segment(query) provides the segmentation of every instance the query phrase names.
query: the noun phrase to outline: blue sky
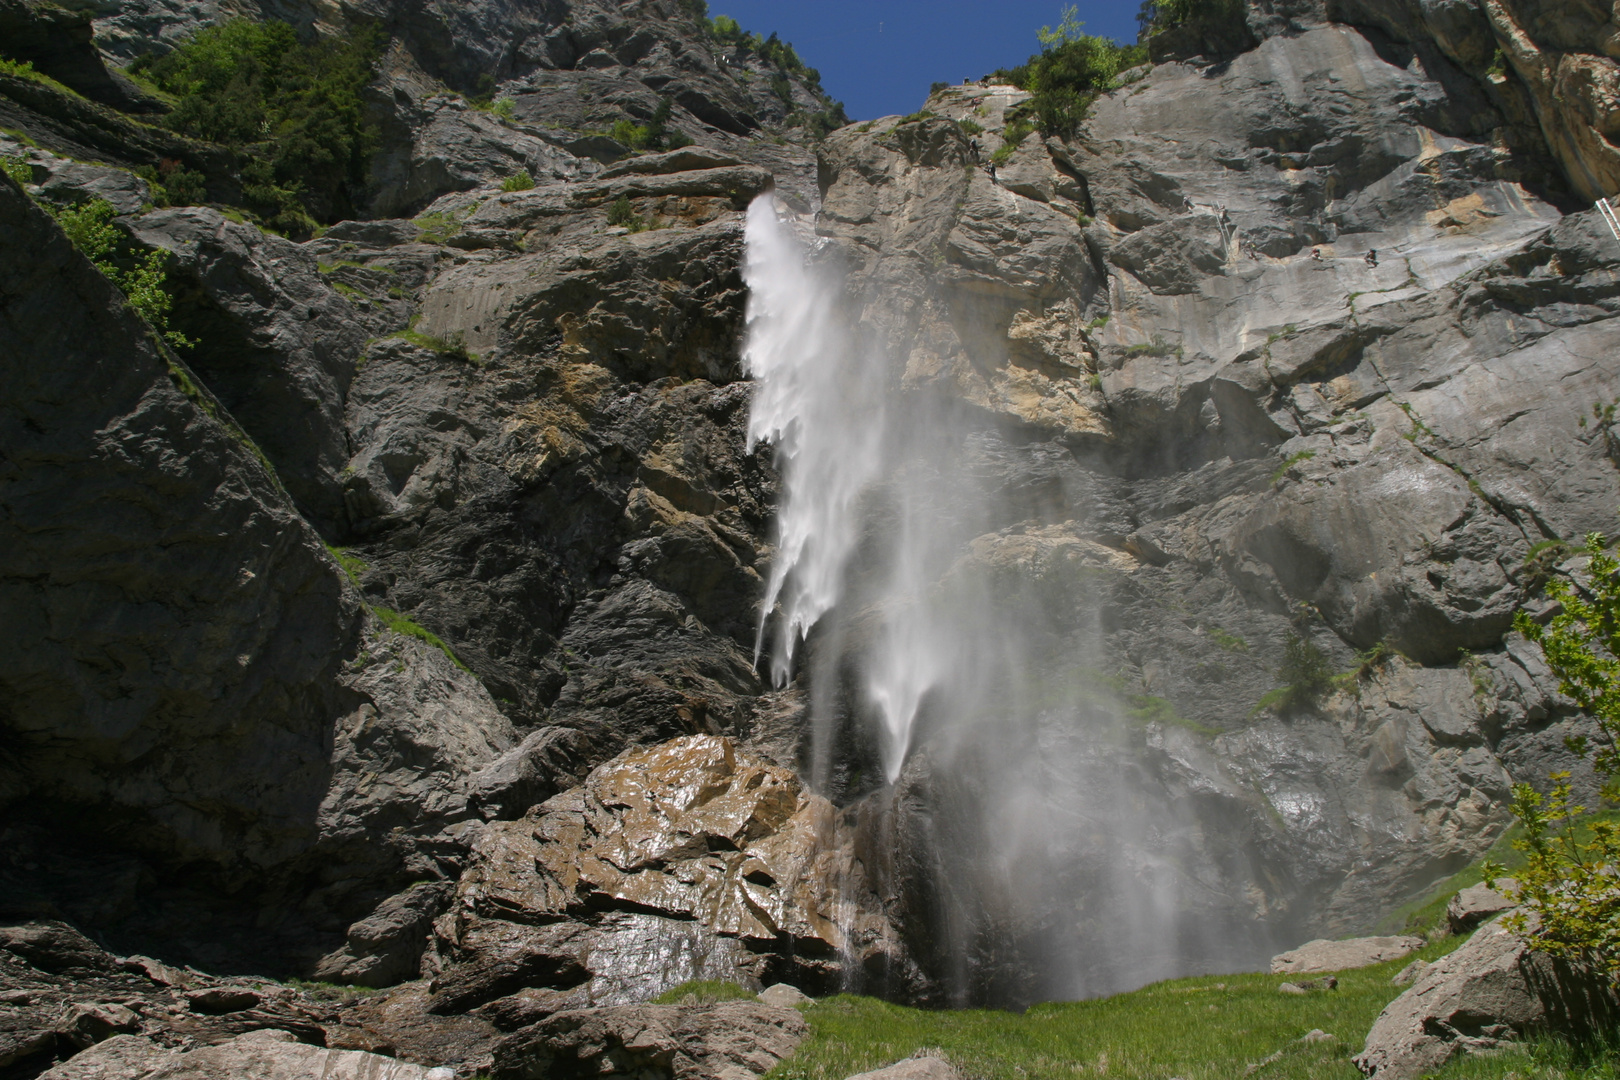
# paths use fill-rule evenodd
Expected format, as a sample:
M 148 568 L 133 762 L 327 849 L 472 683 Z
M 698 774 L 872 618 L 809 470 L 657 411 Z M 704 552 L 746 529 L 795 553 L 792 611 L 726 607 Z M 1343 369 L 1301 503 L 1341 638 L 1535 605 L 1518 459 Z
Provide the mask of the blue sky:
M 978 78 L 999 67 L 1015 65 L 1039 48 L 1035 30 L 1061 21 L 1062 0 L 793 0 L 708 0 L 711 15 L 731 15 L 746 29 L 766 36 L 773 30 L 793 44 L 804 61 L 821 72 L 824 89 L 844 103 L 852 120 L 919 110 L 932 82 Z M 1087 32 L 1134 42 L 1139 0 L 1074 0 Z

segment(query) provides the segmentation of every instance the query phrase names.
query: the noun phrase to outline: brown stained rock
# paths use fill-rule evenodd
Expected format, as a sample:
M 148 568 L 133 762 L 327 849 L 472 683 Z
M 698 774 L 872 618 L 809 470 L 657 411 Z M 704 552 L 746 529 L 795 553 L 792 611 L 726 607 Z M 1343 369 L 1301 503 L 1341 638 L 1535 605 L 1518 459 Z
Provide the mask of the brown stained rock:
M 890 966 L 901 960 L 894 936 L 851 851 L 850 838 L 831 803 L 805 790 L 793 773 L 742 751 L 724 736 L 688 736 L 650 749 L 630 751 L 594 771 L 582 786 L 553 798 L 519 821 L 490 823 L 482 828 L 450 912 L 436 923 L 434 1012 L 460 1011 L 523 990 L 529 997 L 497 1012 L 522 1017 L 538 1009 L 566 1007 L 566 994 L 534 996 L 533 987 L 558 992 L 580 988 L 592 1004 L 639 1002 L 690 978 L 728 978 L 751 982 L 790 975 L 797 984 L 835 989 L 842 984 L 844 955 L 863 965 Z
M 1273 957 L 1269 970 L 1274 974 L 1293 974 L 1336 971 L 1368 966 L 1401 957 L 1423 946 L 1425 939 L 1415 936 L 1359 938 L 1339 941 L 1319 939 Z
M 797 1011 L 751 1002 L 727 1002 L 705 1007 L 645 1005 L 560 1012 L 506 1039 L 494 1048 L 495 1080 L 568 1080 L 614 1076 L 656 1075 L 681 1080 L 754 1080 L 793 1051 L 809 1030 Z
M 1606 979 L 1531 950 L 1522 939 L 1502 927 L 1500 917 L 1478 930 L 1462 947 L 1425 968 L 1412 987 L 1384 1008 L 1369 1032 L 1363 1052 L 1353 1060 L 1365 1075 L 1382 1080 L 1410 1080 L 1439 1068 L 1458 1052 L 1492 1049 L 1504 1041 L 1551 1030 L 1575 1035 L 1611 1030 L 1620 1016 L 1620 998 Z

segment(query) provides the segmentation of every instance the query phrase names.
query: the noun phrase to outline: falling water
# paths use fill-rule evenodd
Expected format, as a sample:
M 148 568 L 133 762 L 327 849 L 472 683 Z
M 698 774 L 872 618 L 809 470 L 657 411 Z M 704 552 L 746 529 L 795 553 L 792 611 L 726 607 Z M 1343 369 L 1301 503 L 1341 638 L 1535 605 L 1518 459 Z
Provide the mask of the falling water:
M 1012 443 L 955 391 L 911 381 L 874 326 L 887 324 L 883 297 L 851 297 L 832 251 L 817 251 L 796 221 L 780 219 L 769 195 L 747 213 L 747 370 L 756 382 L 748 440 L 773 446 L 783 482 L 773 559 L 756 640 L 756 665 L 768 654 L 771 682 L 786 686 L 807 639 L 812 648 L 812 783 L 830 782 L 820 763 L 851 725 L 872 739 L 888 792 L 912 786 L 930 806 L 926 835 L 895 842 L 931 847 L 934 880 L 923 888 L 940 907 L 937 968 L 957 967 L 957 1000 L 1025 1000 L 1109 992 L 1197 967 L 1231 969 L 1244 946 L 1208 915 L 1188 917 L 1185 900 L 1208 874 L 1206 827 L 1138 768 L 1141 737 L 1098 669 L 1101 637 L 1095 582 L 1106 577 L 1109 550 L 1084 539 L 1084 524 L 1064 517 L 1078 501 L 1070 492 L 1043 505 L 1007 477 L 1028 474 L 1031 460 L 1074 463 L 1063 446 Z M 997 989 L 983 972 L 1021 965 L 1039 968 L 1039 985 Z M 874 788 L 857 776 L 844 789 L 854 794 Z
M 744 367 L 757 383 L 748 425 L 748 449 L 763 440 L 773 444 L 785 487 L 792 494 L 781 506 L 777 522 L 777 551 L 770 574 L 755 645 L 756 667 L 763 651 L 771 612 L 781 605 L 770 665 L 773 684 L 786 685 L 797 645 L 839 598 L 844 571 L 858 538 L 857 500 L 879 473 L 884 419 L 883 371 L 858 352 L 846 321 L 837 318 L 842 296 L 834 275 L 811 264 L 802 243 L 776 214 L 770 195 L 754 200 L 747 215 L 745 279 L 749 289 Z

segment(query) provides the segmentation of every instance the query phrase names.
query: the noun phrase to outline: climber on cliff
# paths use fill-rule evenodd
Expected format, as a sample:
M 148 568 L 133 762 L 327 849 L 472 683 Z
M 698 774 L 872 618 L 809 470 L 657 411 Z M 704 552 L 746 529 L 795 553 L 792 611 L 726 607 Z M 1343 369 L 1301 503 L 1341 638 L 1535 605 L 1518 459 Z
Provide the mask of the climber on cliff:
M 989 177 L 992 182 L 998 184 L 996 166 L 993 160 L 987 166 Z
M 1195 205 L 1190 198 L 1184 195 L 1183 197 L 1184 211 L 1190 214 L 1194 213 L 1196 209 Z
M 1320 262 L 1321 260 L 1320 248 L 1312 248 L 1310 258 L 1314 261 Z
M 1377 249 L 1369 249 L 1365 256 L 1366 265 L 1370 268 L 1376 268 L 1378 265 L 1378 260 Z

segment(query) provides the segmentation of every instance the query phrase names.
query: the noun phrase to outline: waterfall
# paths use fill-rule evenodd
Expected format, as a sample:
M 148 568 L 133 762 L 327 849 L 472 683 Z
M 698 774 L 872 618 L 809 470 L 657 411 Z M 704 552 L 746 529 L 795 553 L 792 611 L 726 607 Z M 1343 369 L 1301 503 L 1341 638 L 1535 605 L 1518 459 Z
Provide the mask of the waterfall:
M 758 667 L 773 611 L 781 605 L 769 658 L 772 684 L 785 686 L 797 646 L 840 597 L 843 575 L 858 538 L 856 503 L 881 470 L 884 416 L 883 368 L 858 352 L 848 322 L 838 317 L 843 295 L 836 276 L 809 263 L 804 245 L 778 217 L 769 194 L 754 200 L 747 214 L 745 280 L 749 288 L 743 368 L 756 382 L 747 435 L 750 452 L 761 440 L 772 443 L 786 493 L 777 517 L 775 550 L 756 638 L 754 660 Z
M 930 880 L 911 884 L 934 907 L 939 953 L 932 962 L 960 1003 L 1087 996 L 1193 970 L 1240 969 L 1262 948 L 1242 936 L 1243 916 L 1184 909 L 1188 894 L 1207 897 L 1204 822 L 1146 763 L 1155 714 L 1166 705 L 1106 660 L 1101 612 L 1129 557 L 1092 537 L 1077 516 L 1089 497 L 1071 447 L 1002 429 L 950 382 L 906 372 L 895 297 L 850 295 L 834 250 L 819 250 L 797 218 L 781 219 L 769 194 L 747 212 L 745 369 L 755 382 L 747 440 L 772 446 L 783 483 L 755 654 L 776 687 L 786 686 L 812 630 L 810 780 L 854 797 L 871 792 L 891 816 L 923 811 L 895 825 L 892 842 L 927 856 L 898 860 Z M 1007 992 L 985 987 L 1010 953 L 1038 974 L 1038 987 Z M 859 772 L 871 755 L 884 776 L 880 787 Z M 1030 490 L 1029 476 L 1051 476 L 1052 491 Z

